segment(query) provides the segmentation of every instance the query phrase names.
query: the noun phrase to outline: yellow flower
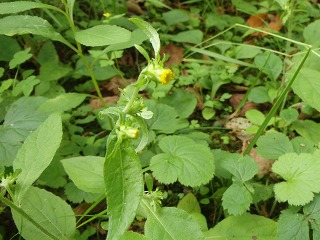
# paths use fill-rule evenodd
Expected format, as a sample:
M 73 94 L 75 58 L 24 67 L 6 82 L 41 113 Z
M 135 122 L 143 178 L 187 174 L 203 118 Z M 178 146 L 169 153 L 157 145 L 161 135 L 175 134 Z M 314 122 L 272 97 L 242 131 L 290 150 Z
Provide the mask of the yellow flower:
M 109 18 L 111 15 L 111 13 L 107 12 L 103 14 L 104 17 Z
M 174 78 L 174 73 L 169 69 L 163 69 L 165 70 L 161 73 L 160 78 L 159 82 L 160 81 L 163 84 L 165 85 L 172 81 Z
M 125 136 L 123 137 L 137 139 L 139 136 L 139 130 L 135 128 L 130 126 L 126 126 L 122 125 L 121 127 L 120 125 L 120 135 Z

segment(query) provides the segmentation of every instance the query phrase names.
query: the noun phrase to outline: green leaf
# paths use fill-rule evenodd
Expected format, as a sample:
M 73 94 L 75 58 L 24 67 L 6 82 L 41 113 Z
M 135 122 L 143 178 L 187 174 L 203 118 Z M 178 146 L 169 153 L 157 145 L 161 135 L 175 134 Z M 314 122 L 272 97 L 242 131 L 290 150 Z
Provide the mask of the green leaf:
M 134 232 L 130 231 L 125 232 L 121 237 L 120 240 L 151 240 L 151 239 L 141 234 Z
M 235 178 L 234 180 L 239 181 L 243 183 L 253 178 L 255 174 L 257 174 L 258 170 L 258 167 L 255 161 L 252 157 L 247 156 L 237 155 L 239 157 L 234 157 L 226 159 L 225 160 L 221 165 L 221 166 L 232 174 Z
M 22 202 L 23 196 L 31 185 L 38 179 L 41 174 L 48 166 L 52 160 L 60 144 L 62 137 L 62 128 L 61 117 L 57 114 L 53 114 L 48 117 L 48 119 L 37 128 L 37 130 L 30 134 L 25 141 L 21 148 L 18 152 L 16 157 L 13 163 L 14 170 L 21 169 L 22 171 L 19 176 L 16 182 L 15 199 L 18 202 Z
M 320 47 L 319 38 L 320 40 L 320 30 L 319 32 L 320 26 L 320 20 L 316 20 L 308 25 L 308 26 L 304 28 L 303 33 L 304 38 L 306 43 L 307 43 L 313 46 L 313 48 L 317 48 Z
M 240 45 L 235 48 L 235 58 L 238 59 L 250 59 L 254 58 L 257 54 L 259 54 L 261 50 L 258 48 L 252 45 Z
M 65 201 L 53 194 L 45 190 L 34 187 L 30 187 L 21 200 L 20 207 L 24 211 L 33 219 L 45 229 L 54 236 L 56 236 L 56 239 L 67 240 L 74 239 L 71 237 L 75 234 L 76 228 L 76 223 L 74 213 L 72 209 Z M 21 216 L 19 213 L 12 209 L 12 213 L 14 221 L 20 233 L 24 239 L 30 240 L 35 239 L 52 240 L 52 238 L 48 236 L 37 228 L 29 221 Z
M 320 111 L 320 104 L 318 100 L 318 96 L 320 95 L 320 71 L 315 70 L 310 68 L 303 67 L 298 74 L 292 86 L 293 89 L 296 94 L 307 104 L 319 111 Z
M 280 112 L 280 117 L 285 121 L 286 125 L 288 125 L 297 120 L 299 115 L 299 114 L 298 110 L 297 110 L 293 108 L 287 108 L 289 109 L 285 109 Z
M 248 191 L 247 186 L 248 188 L 248 183 L 246 186 L 240 182 L 234 182 L 224 193 L 222 199 L 222 205 L 224 209 L 228 211 L 229 214 L 234 215 L 240 215 L 249 210 L 250 205 L 253 201 L 252 194 Z
M 263 113 L 256 109 L 251 109 L 245 112 L 245 114 L 246 118 L 252 123 L 259 126 L 264 122 L 265 118 L 265 117 Z
M 272 220 L 261 216 L 253 215 L 246 213 L 240 216 L 231 216 L 226 218 L 220 222 L 214 227 L 205 233 L 205 239 L 208 240 L 213 239 L 220 240 L 244 240 L 255 239 L 272 240 L 276 239 L 276 235 L 277 227 L 276 223 Z
M 319 144 L 320 140 L 320 133 L 319 135 L 320 129 L 320 124 L 317 123 L 311 120 L 299 120 L 294 122 L 293 121 L 293 126 L 294 130 L 304 138 L 307 140 L 311 141 L 312 143 L 316 145 Z
M 75 33 L 75 39 L 80 43 L 86 46 L 96 47 L 97 46 L 103 46 L 107 45 L 116 44 L 128 41 L 130 40 L 131 35 L 130 31 L 127 30 L 123 28 L 117 26 L 105 25 L 98 25 L 88 29 L 79 31 Z
M 150 162 L 150 168 L 153 172 L 154 177 L 161 182 L 168 184 L 172 183 L 178 180 L 181 183 L 187 186 L 199 186 L 202 184 L 208 183 L 212 178 L 214 174 L 214 162 L 213 155 L 208 146 L 196 143 L 196 142 L 189 138 L 181 136 L 168 136 L 162 138 L 159 142 L 160 149 L 164 152 L 154 156 Z
M 70 47 L 70 43 L 62 37 L 59 33 L 55 32 L 52 26 L 49 22 L 42 18 L 36 16 L 22 15 L 16 15 L 14 16 L 8 16 L 4 18 L 0 19 L 0 34 L 10 36 L 27 34 L 31 34 L 38 35 L 48 38 L 52 40 L 61 42 Z
M 281 176 L 285 181 L 274 185 L 274 190 L 276 199 L 280 202 L 288 201 L 289 204 L 294 205 L 304 205 L 310 202 L 313 198 L 315 193 L 320 193 L 320 177 L 319 173 L 320 171 L 319 152 L 315 152 L 317 153 L 311 154 L 303 153 L 299 155 L 295 153 L 288 153 L 284 155 L 280 156 L 279 160 L 274 163 L 272 167 L 272 171 L 277 174 Z
M 0 61 L 10 61 L 15 53 L 21 50 L 21 48 L 19 44 L 16 39 L 2 35 L 0 35 Z
M 61 10 L 51 5 L 49 5 L 37 2 L 27 1 L 17 1 L 13 2 L 10 2 L 0 3 L 0 14 L 10 14 L 17 13 L 33 9 L 38 8 L 45 8 L 57 10 L 61 11 Z
M 304 214 L 308 216 L 308 218 L 310 218 L 316 220 L 318 223 L 320 220 L 320 194 L 315 194 L 315 196 L 312 202 L 303 207 L 303 210 Z
M 292 145 L 287 136 L 282 133 L 274 131 L 268 131 L 265 135 L 260 137 L 257 142 L 257 147 L 256 149 L 257 153 L 266 158 L 271 159 L 277 159 L 282 155 L 286 153 L 294 152 L 294 150 Z
M 151 239 L 181 240 L 179 239 L 187 240 L 204 239 L 204 238 L 199 226 L 195 223 L 190 215 L 184 211 L 180 209 L 172 207 L 166 207 L 156 210 L 155 210 L 148 205 L 144 204 L 147 209 L 147 220 L 145 224 L 145 235 Z
M 186 31 L 180 32 L 172 37 L 172 40 L 176 42 L 183 42 L 187 43 L 198 44 L 202 42 L 203 38 L 203 32 L 199 30 L 190 30 Z
M 109 226 L 108 239 L 118 239 L 128 228 L 132 222 L 135 216 L 143 191 L 143 178 L 140 161 L 134 149 L 128 140 L 124 140 L 120 145 L 120 143 L 116 136 L 111 133 L 108 138 L 106 159 L 104 167 L 104 180 L 105 180 L 109 220 Z
M 9 63 L 9 68 L 12 69 L 23 63 L 32 57 L 32 54 L 30 52 L 30 48 L 28 48 L 26 49 L 15 53 L 12 60 Z
M 165 21 L 167 25 L 176 25 L 174 24 L 185 22 L 189 20 L 189 16 L 187 11 L 179 9 L 173 9 L 175 10 L 168 11 L 162 14 Z
M 105 188 L 103 174 L 103 167 L 105 159 L 103 157 L 93 156 L 79 156 L 81 157 L 76 157 L 65 159 L 61 161 L 65 170 L 70 178 L 78 188 L 84 191 L 94 193 L 105 193 Z
M 98 200 L 101 196 L 101 194 L 94 193 L 83 191 L 76 187 L 76 185 L 72 182 L 68 182 L 64 187 L 65 191 L 64 191 L 69 201 L 73 202 L 74 203 L 81 203 L 84 201 L 87 203 L 92 203 Z
M 294 151 L 295 152 L 299 154 L 302 153 L 312 153 L 317 149 L 311 141 L 307 140 L 302 137 L 295 137 L 295 138 L 291 140 L 291 141 Z
M 54 97 L 56 98 L 49 99 L 42 104 L 39 108 L 40 111 L 47 112 L 62 112 L 70 110 L 76 107 L 82 103 L 85 99 L 87 96 L 86 94 L 72 93 L 64 93 Z
M 160 49 L 160 40 L 159 35 L 155 29 L 147 22 L 141 19 L 137 18 L 130 18 L 130 22 L 131 21 L 141 29 L 147 36 L 152 45 L 153 49 L 155 53 L 155 58 L 157 59 Z
M 283 62 L 280 57 L 273 53 L 269 52 L 265 52 L 262 54 L 260 54 L 255 57 L 254 62 L 255 65 L 260 68 L 262 72 L 269 76 L 270 79 L 274 81 L 277 80 L 277 79 L 281 73 L 283 68 Z
M 14 96 L 18 96 L 21 93 L 23 93 L 24 96 L 29 96 L 33 90 L 36 85 L 40 83 L 40 80 L 38 79 L 34 76 L 29 76 L 29 77 L 25 79 L 20 82 L 17 83 L 12 92 L 12 93 Z
M 277 239 L 286 240 L 292 240 L 309 239 L 309 231 L 308 222 L 307 218 L 303 215 L 298 213 L 291 212 L 290 210 L 283 210 L 281 214 L 278 221 L 278 226 Z
M 269 88 L 264 86 L 257 86 L 259 87 L 254 87 L 251 92 L 250 92 L 248 97 L 248 101 L 256 103 L 262 103 L 269 102 L 270 100 L 270 98 L 268 94 Z
M 49 166 L 45 169 L 41 175 L 38 180 L 39 184 L 47 186 L 53 188 L 57 188 L 65 186 L 67 182 L 66 177 L 66 173 L 61 163 L 60 158 L 61 157 L 55 157 L 51 162 Z M 61 143 L 59 148 L 59 152 L 63 152 L 66 156 L 69 153 L 62 147 L 64 141 L 62 139 L 62 143 Z M 71 144 L 67 146 L 73 149 L 79 147 L 74 144 L 76 143 L 71 143 Z M 59 154 L 60 153 L 56 154 L 59 155 Z
M 148 108 L 148 110 L 152 111 L 154 114 L 153 118 L 146 120 L 147 123 L 150 129 L 154 130 L 158 133 L 167 133 L 165 134 L 173 133 L 178 130 L 184 128 L 188 126 L 188 120 L 179 118 L 179 116 L 177 112 L 174 108 L 162 103 L 159 103 L 155 100 L 146 100 L 145 103 Z
M 22 97 L 10 105 L 10 106 L 5 117 L 3 125 L 0 129 L 0 154 L 2 157 L 0 164 L 4 164 L 4 166 L 11 166 L 14 159 L 18 150 L 21 146 L 26 137 L 42 123 L 49 116 L 45 113 L 37 112 L 39 105 L 47 99 L 43 97 Z

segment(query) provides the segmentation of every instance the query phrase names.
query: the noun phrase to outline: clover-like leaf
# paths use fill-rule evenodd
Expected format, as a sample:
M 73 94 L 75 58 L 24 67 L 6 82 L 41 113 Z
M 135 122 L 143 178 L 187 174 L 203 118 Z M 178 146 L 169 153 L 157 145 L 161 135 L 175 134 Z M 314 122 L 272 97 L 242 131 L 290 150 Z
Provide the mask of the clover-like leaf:
M 319 176 L 320 169 L 319 150 L 315 154 L 311 154 L 303 153 L 299 155 L 295 153 L 288 153 L 281 156 L 278 161 L 274 163 L 272 168 L 273 172 L 281 176 L 285 181 L 274 185 L 274 190 L 276 199 L 280 202 L 288 201 L 289 204 L 296 205 L 304 205 L 310 202 L 313 198 L 315 193 L 320 193 L 320 174 Z
M 159 181 L 167 184 L 172 183 L 178 180 L 178 181 L 187 186 L 198 186 L 207 183 L 213 177 L 214 171 L 214 162 L 213 155 L 208 146 L 197 143 L 193 140 L 187 137 L 181 136 L 168 136 L 161 139 L 159 143 L 159 146 L 164 153 L 153 156 L 150 163 L 150 167 L 153 172 L 153 174 Z

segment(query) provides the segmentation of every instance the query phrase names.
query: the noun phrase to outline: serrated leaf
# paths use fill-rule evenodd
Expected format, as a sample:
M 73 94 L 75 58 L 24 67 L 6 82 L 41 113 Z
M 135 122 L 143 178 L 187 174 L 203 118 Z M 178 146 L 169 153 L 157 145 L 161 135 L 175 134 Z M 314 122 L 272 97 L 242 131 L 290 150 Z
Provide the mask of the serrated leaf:
M 137 18 L 130 18 L 130 22 L 131 21 L 141 29 L 147 36 L 153 47 L 153 49 L 155 53 L 155 57 L 156 59 L 159 54 L 160 48 L 160 40 L 159 35 L 155 29 L 147 22 L 141 19 Z
M 84 191 L 92 193 L 101 193 L 101 194 L 105 193 L 105 187 L 103 173 L 103 167 L 105 160 L 103 157 L 93 156 L 82 156 L 61 160 L 63 166 L 69 177 L 74 183 L 78 188 Z
M 319 111 L 320 111 L 320 104 L 318 100 L 318 99 L 320 92 L 320 72 L 311 68 L 303 67 L 298 74 L 293 84 L 292 83 L 292 87 L 295 93 L 307 104 Z
M 86 46 L 92 46 L 92 47 L 109 45 L 114 44 L 125 42 L 130 40 L 131 35 L 130 31 L 127 30 L 123 28 L 117 26 L 107 25 L 98 25 L 88 29 L 79 31 L 75 33 L 75 39 L 80 43 Z
M 60 10 L 55 7 L 54 6 L 36 2 L 28 1 L 18 1 L 14 2 L 8 2 L 0 3 L 0 14 L 10 14 L 17 13 L 33 9 L 38 8 L 45 8 L 58 10 Z
M 303 210 L 304 214 L 308 216 L 308 218 L 310 218 L 316 220 L 318 223 L 320 220 L 320 194 L 315 194 L 315 196 L 312 202 L 303 207 Z
M 289 210 L 284 210 L 281 214 L 278 221 L 278 224 L 277 239 L 286 240 L 292 240 L 309 239 L 309 231 L 308 222 L 307 218 L 303 215 L 298 213 L 294 213 Z
M 52 40 L 61 42 L 69 46 L 70 46 L 70 43 L 62 37 L 59 33 L 54 31 L 54 29 L 50 23 L 44 19 L 36 16 L 22 15 L 16 15 L 14 16 L 8 16 L 4 18 L 0 19 L 0 34 L 10 36 L 27 34 L 31 34 L 38 35 L 48 38 Z
M 107 153 L 104 168 L 104 177 L 106 189 L 107 201 L 108 205 L 109 225 L 108 239 L 118 239 L 128 228 L 132 222 L 135 216 L 143 191 L 143 178 L 140 161 L 132 146 L 128 140 L 125 140 L 120 144 L 116 136 L 111 133 L 108 138 L 107 147 Z
M 238 155 L 238 158 L 234 157 L 226 159 L 225 160 L 221 165 L 221 166 L 232 174 L 235 178 L 235 180 L 237 180 L 243 183 L 253 178 L 253 177 L 258 171 L 258 167 L 255 161 L 252 157 Z
M 71 207 L 67 203 L 57 196 L 45 190 L 34 187 L 30 187 L 22 199 L 20 207 L 32 218 L 46 230 L 58 239 L 65 240 L 73 239 L 76 229 L 76 223 L 74 213 Z M 19 213 L 12 209 L 13 218 L 18 229 L 23 238 L 27 240 L 39 239 L 48 240 L 54 239 L 45 234 L 37 228 L 29 221 L 22 217 Z
M 277 227 L 276 222 L 270 219 L 261 216 L 253 215 L 246 213 L 240 216 L 231 216 L 226 218 L 220 222 L 214 227 L 205 233 L 205 239 L 208 240 L 213 239 L 218 240 L 244 240 L 255 239 L 272 240 L 276 239 L 276 235 Z
M 41 174 L 48 166 L 52 160 L 60 144 L 62 137 L 62 129 L 61 116 L 57 114 L 53 114 L 48 117 L 48 119 L 37 128 L 38 129 L 28 136 L 21 148 L 18 152 L 16 157 L 13 163 L 14 170 L 20 169 L 22 170 L 16 182 L 15 197 L 17 202 L 20 202 L 23 198 L 23 196 L 31 185 L 38 179 Z
M 320 164 L 319 157 L 315 154 L 309 154 L 303 153 L 299 155 L 295 153 L 288 153 L 281 156 L 278 161 L 275 162 L 272 167 L 272 171 L 277 174 L 281 176 L 285 181 L 274 185 L 274 190 L 276 199 L 280 202 L 288 201 L 289 204 L 294 205 L 304 205 L 310 202 L 313 198 L 315 193 L 320 193 Z
M 271 159 L 277 159 L 282 155 L 286 153 L 294 152 L 294 150 L 292 145 L 287 136 L 282 133 L 274 131 L 268 131 L 265 135 L 260 137 L 257 142 L 257 147 L 256 149 L 257 153 L 266 158 Z
M 145 235 L 151 239 L 155 239 L 178 240 L 182 239 L 187 240 L 200 240 L 204 238 L 199 226 L 195 223 L 190 215 L 186 212 L 180 209 L 172 207 L 166 207 L 156 210 L 152 209 L 148 204 L 144 204 L 145 208 L 147 208 L 147 220 L 145 224 Z
M 5 166 L 11 166 L 17 152 L 22 145 L 22 143 L 28 135 L 40 125 L 48 117 L 48 113 L 42 113 L 37 110 L 39 106 L 47 98 L 41 97 L 22 97 L 10 105 L 4 120 L 3 126 L 0 130 L 0 154 L 2 157 L 2 163 Z
M 181 136 L 169 136 L 162 138 L 159 142 L 159 146 L 164 153 L 153 156 L 150 163 L 150 167 L 153 172 L 154 177 L 160 181 L 167 184 L 172 183 L 178 180 L 181 183 L 187 186 L 198 186 L 207 183 L 212 179 L 214 172 L 214 162 L 213 155 L 208 146 L 201 144 L 199 144 L 189 138 Z
M 239 182 L 234 182 L 224 193 L 222 199 L 222 204 L 223 208 L 227 210 L 229 214 L 234 215 L 240 215 L 249 210 L 250 205 L 253 201 L 251 193 L 248 190 L 245 185 Z
M 87 96 L 86 94 L 72 93 L 64 93 L 54 97 L 56 98 L 49 99 L 42 104 L 39 108 L 39 111 L 48 112 L 62 112 L 70 110 L 73 108 L 77 107 L 79 105 L 84 101 Z

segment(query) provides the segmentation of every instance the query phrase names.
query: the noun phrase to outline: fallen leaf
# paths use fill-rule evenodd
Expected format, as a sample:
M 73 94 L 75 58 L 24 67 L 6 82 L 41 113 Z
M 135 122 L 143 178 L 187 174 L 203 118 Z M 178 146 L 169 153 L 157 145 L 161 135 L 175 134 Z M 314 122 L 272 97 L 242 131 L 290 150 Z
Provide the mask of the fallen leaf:
M 181 47 L 171 44 L 170 44 L 161 48 L 161 55 L 165 54 L 165 55 L 169 57 L 169 59 L 165 62 L 165 66 L 169 67 L 174 64 L 178 64 L 182 62 L 184 51 L 185 50 Z

